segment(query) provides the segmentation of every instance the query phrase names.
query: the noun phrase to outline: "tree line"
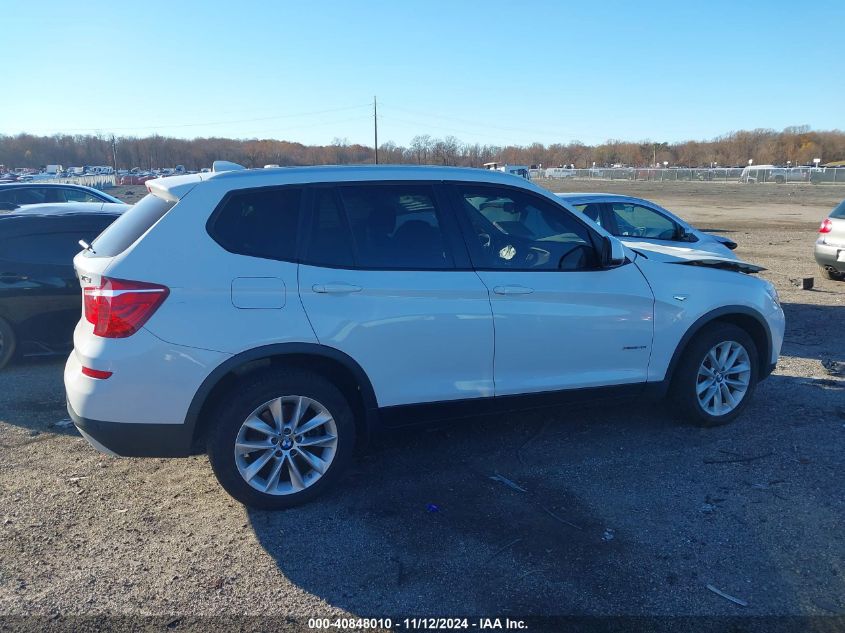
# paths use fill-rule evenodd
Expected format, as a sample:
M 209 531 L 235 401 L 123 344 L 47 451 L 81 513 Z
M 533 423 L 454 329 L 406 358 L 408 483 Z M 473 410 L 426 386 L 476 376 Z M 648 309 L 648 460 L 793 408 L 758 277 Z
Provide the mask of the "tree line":
M 415 136 L 407 147 L 387 141 L 378 148 L 379 163 L 434 164 L 479 167 L 488 162 L 552 167 L 574 165 L 578 168 L 619 164 L 641 167 L 663 164 L 694 167 L 747 165 L 749 158 L 756 164 L 798 165 L 811 164 L 816 157 L 828 162 L 845 159 L 845 131 L 814 131 L 805 125 L 781 130 L 761 129 L 734 132 L 706 141 L 664 142 L 611 140 L 592 146 L 579 142 L 501 146 L 464 143 L 452 135 L 443 138 L 421 135 Z M 142 138 L 59 134 L 45 137 L 22 133 L 15 135 L 0 135 L 0 164 L 10 168 L 22 167 L 37 168 L 50 164 L 60 164 L 64 166 L 112 165 L 114 155 L 119 169 L 147 169 L 184 165 L 189 171 L 208 167 L 217 159 L 231 160 L 253 168 L 275 163 L 282 166 L 325 164 L 355 164 L 376 162 L 374 148 L 337 138 L 329 145 L 312 145 L 269 139 L 196 138 L 184 139 L 155 135 Z

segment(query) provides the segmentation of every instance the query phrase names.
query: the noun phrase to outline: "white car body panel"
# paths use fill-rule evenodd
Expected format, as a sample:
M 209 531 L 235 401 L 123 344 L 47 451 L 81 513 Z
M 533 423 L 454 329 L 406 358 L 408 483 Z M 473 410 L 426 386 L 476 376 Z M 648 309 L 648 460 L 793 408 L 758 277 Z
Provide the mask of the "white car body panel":
M 193 397 L 202 382 L 213 369 L 226 359 L 229 355 L 192 347 L 168 344 L 143 328 L 130 337 L 118 339 L 105 339 L 93 335 L 93 325 L 82 319 L 77 325 L 74 335 L 74 347 L 65 366 L 64 379 L 68 402 L 74 411 L 89 419 L 110 421 L 119 417 L 120 422 L 130 424 L 183 424 Z M 81 366 L 114 373 L 107 381 L 86 376 L 81 373 Z
M 386 406 L 492 396 L 494 392 L 493 375 L 493 325 L 487 289 L 473 271 L 389 271 L 332 269 L 301 264 L 299 274 L 301 299 L 320 343 L 337 349 L 356 359 L 372 383 L 379 406 Z M 347 286 L 361 288 L 352 292 L 324 293 L 313 291 L 318 286 Z
M 489 290 L 494 317 L 496 342 L 495 367 L 496 395 L 504 395 L 645 382 L 653 333 L 653 294 L 636 265 L 629 264 L 612 269 L 582 272 L 556 272 L 478 271 Z
M 654 324 L 655 334 L 648 374 L 648 382 L 656 382 L 664 379 L 673 355 L 682 337 L 697 320 L 711 312 L 727 306 L 739 306 L 755 312 L 764 317 L 769 327 L 772 341 L 770 361 L 775 364 L 779 355 L 785 328 L 784 313 L 768 293 L 760 290 L 770 283 L 753 276 L 730 271 L 670 262 L 679 259 L 668 256 L 660 258 L 657 253 L 649 253 L 649 258 L 638 257 L 636 263 L 648 279 L 655 296 Z

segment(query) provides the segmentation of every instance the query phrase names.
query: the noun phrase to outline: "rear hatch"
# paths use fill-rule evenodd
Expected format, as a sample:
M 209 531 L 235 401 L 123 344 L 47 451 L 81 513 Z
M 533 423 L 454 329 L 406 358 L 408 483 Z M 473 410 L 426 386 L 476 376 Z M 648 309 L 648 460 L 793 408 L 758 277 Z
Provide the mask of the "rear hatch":
M 108 268 L 161 219 L 176 203 L 175 199 L 167 199 L 151 193 L 129 209 L 114 222 L 85 249 L 74 258 L 74 266 L 82 288 L 82 318 L 76 333 L 101 334 L 97 329 L 105 326 L 96 320 L 108 314 L 109 303 L 121 297 L 128 301 L 133 296 L 137 299 L 139 293 L 151 296 L 139 298 L 145 301 L 154 298 L 155 291 L 140 284 L 127 285 L 118 280 L 112 280 L 107 277 Z M 129 310 L 131 306 L 123 308 Z

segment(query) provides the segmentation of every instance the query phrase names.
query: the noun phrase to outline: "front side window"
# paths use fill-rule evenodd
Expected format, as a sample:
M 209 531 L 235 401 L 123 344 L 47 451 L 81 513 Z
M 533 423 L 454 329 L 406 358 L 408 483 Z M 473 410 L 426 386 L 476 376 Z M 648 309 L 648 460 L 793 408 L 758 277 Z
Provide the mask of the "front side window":
M 470 243 L 474 265 L 482 269 L 533 270 L 583 270 L 598 266 L 598 258 L 587 228 L 566 209 L 536 196 L 515 189 L 484 186 L 458 185 L 459 205 L 471 229 Z
M 612 217 L 616 224 L 614 234 L 623 237 L 639 237 L 663 240 L 672 240 L 678 236 L 678 227 L 673 221 L 654 210 L 641 205 L 626 203 L 613 203 L 611 207 Z
M 417 184 L 387 185 L 376 184 L 370 185 L 340 186 L 339 191 L 354 239 L 356 265 L 361 268 L 434 270 L 452 268 L 454 263 L 442 230 L 439 211 L 431 187 Z
M 296 259 L 297 232 L 299 223 L 302 189 L 287 187 L 235 191 L 228 196 L 209 222 L 208 230 L 213 239 L 229 252 L 256 257 L 291 261 Z

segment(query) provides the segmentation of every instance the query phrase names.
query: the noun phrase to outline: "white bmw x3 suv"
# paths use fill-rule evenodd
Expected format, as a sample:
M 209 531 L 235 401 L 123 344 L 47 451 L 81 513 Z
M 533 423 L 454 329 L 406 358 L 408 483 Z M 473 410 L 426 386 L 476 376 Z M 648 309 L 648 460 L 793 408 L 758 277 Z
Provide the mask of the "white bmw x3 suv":
M 707 426 L 736 418 L 748 402 L 757 383 L 775 368 L 784 334 L 784 316 L 772 284 L 746 273 L 759 268 L 710 256 L 683 259 L 669 254 L 629 249 L 549 192 L 518 177 L 486 170 L 430 167 L 322 167 L 245 170 L 229 163 L 222 171 L 149 181 L 150 192 L 73 260 L 82 286 L 83 313 L 64 376 L 70 415 L 81 432 L 97 449 L 125 456 L 183 456 L 206 450 L 219 483 L 235 498 L 253 507 L 284 508 L 313 498 L 335 482 L 359 445 L 380 428 L 522 408 L 617 397 L 672 395 L 690 420 Z

